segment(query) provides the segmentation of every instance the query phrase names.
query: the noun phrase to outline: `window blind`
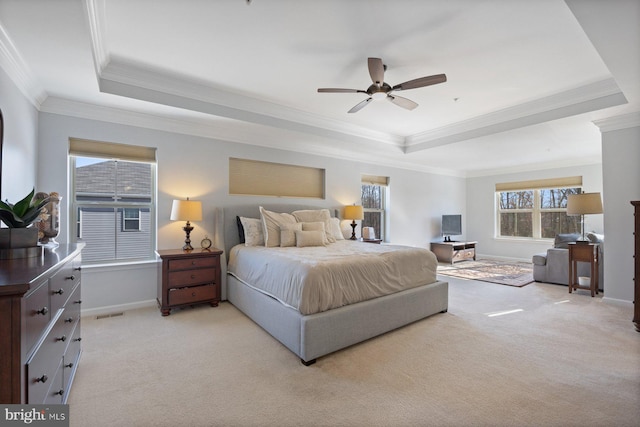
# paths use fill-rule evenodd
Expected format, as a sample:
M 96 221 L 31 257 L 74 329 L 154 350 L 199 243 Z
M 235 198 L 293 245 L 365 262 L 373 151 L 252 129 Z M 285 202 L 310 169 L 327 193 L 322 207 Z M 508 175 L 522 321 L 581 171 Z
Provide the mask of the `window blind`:
M 377 185 L 384 186 L 388 186 L 389 181 L 389 177 L 382 176 L 368 175 L 362 175 L 362 176 L 361 180 L 362 184 Z
M 565 177 L 514 182 L 500 183 L 495 183 L 495 192 L 514 191 L 519 191 L 552 188 L 581 187 L 582 185 L 582 176 L 574 176 L 572 177 Z
M 126 161 L 156 163 L 156 148 L 130 145 L 81 139 L 69 138 L 69 155 L 97 158 L 116 159 Z

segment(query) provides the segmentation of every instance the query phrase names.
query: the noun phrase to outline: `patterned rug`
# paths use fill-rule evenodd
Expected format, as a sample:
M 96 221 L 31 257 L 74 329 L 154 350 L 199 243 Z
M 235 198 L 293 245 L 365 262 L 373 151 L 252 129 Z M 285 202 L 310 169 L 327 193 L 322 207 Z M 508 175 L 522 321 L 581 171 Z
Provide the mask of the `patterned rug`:
M 461 278 L 488 282 L 512 286 L 521 287 L 533 282 L 533 268 L 531 263 L 521 262 L 512 262 L 493 260 L 466 261 L 458 262 L 452 265 L 440 263 L 437 269 L 437 274 L 446 275 Z

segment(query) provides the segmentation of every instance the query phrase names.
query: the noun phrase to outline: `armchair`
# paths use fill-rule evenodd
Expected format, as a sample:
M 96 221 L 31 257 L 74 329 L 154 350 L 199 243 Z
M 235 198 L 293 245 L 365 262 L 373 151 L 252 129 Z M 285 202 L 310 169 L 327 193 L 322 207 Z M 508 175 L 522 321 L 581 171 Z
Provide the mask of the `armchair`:
M 581 238 L 580 234 L 561 234 L 557 235 L 554 241 L 554 247 L 547 250 L 547 252 L 534 255 L 532 260 L 533 264 L 533 277 L 535 281 L 549 283 L 568 285 L 569 277 L 569 265 L 568 244 L 576 241 Z M 597 243 L 599 252 L 599 290 L 603 290 L 604 252 L 604 236 L 593 233 L 588 233 L 587 237 L 591 243 Z M 578 266 L 578 276 L 590 276 L 589 265 L 581 262 Z

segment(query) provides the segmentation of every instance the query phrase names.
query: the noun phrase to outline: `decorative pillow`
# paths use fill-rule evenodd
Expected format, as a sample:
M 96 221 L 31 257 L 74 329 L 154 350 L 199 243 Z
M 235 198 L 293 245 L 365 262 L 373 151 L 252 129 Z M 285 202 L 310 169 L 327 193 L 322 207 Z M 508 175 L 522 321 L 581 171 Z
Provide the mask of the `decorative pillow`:
M 304 224 L 298 223 L 293 224 L 284 224 L 280 226 L 280 247 L 289 247 L 296 246 L 296 238 L 295 231 L 301 231 Z
M 312 231 L 295 231 L 296 239 L 296 246 L 298 247 L 321 246 L 325 246 L 324 242 L 325 240 L 325 232 L 318 230 Z
M 327 243 L 334 243 L 336 240 L 331 231 L 331 215 L 329 209 L 321 209 L 319 210 L 300 210 L 292 212 L 292 214 L 298 222 L 323 222 L 325 225 L 325 230 L 324 228 Z
M 593 232 L 589 232 L 586 236 L 591 243 L 599 244 L 598 245 L 598 247 L 601 255 L 604 255 L 604 235 L 602 234 L 598 234 Z
M 239 219 L 244 232 L 244 242 L 245 246 L 257 246 L 264 245 L 264 238 L 262 222 L 261 220 L 256 218 L 252 218 L 240 217 Z
M 244 244 L 245 242 L 245 235 L 243 226 L 241 220 L 239 216 L 236 216 L 236 221 L 238 233 L 239 241 L 239 243 Z
M 328 238 L 327 240 L 325 226 L 324 222 L 302 222 L 302 230 L 305 231 L 320 231 L 323 233 L 324 237 L 324 243 L 325 245 L 329 243 Z
M 286 213 L 280 213 L 269 211 L 260 206 L 259 208 L 261 215 L 263 229 L 265 246 L 268 247 L 273 247 L 280 246 L 280 226 L 283 225 L 296 223 L 296 219 L 293 215 Z
M 332 217 L 330 221 L 330 225 L 331 227 L 330 229 L 332 234 L 336 240 L 345 240 L 345 238 L 342 232 L 339 218 Z

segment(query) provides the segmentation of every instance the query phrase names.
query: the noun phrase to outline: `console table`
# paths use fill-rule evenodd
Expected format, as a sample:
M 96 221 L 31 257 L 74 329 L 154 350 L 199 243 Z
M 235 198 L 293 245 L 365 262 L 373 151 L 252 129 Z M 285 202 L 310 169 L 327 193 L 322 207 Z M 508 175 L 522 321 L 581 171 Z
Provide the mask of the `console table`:
M 459 241 L 453 241 L 449 242 L 431 242 L 431 250 L 436 256 L 439 262 L 448 263 L 452 264 L 456 262 L 468 260 L 476 260 L 476 241 L 465 242 Z

